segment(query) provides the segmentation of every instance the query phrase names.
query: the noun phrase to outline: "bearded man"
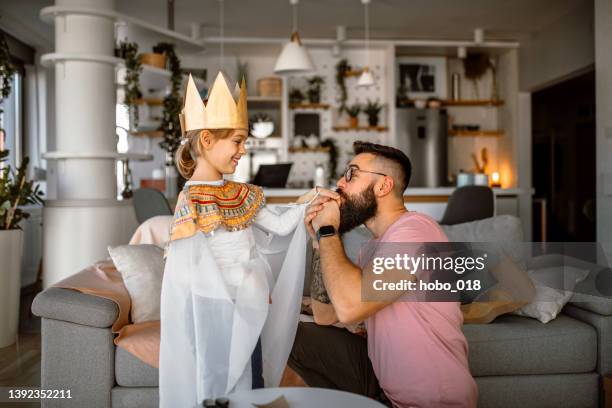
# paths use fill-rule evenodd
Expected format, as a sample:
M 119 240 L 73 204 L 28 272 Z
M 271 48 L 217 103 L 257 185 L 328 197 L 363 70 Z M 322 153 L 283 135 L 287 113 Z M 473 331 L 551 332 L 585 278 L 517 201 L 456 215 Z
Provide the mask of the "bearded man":
M 344 174 L 337 182 L 338 201 L 324 197 L 313 201 L 306 214 L 305 223 L 318 251 L 321 266 L 314 269 L 311 290 L 315 323 L 300 323 L 289 362 L 290 367 L 298 373 L 309 386 L 338 389 L 368 396 L 396 407 L 476 407 L 477 387 L 468 367 L 468 345 L 462 330 L 463 319 L 459 302 L 406 301 L 403 293 L 367 301 L 362 298 L 362 287 L 368 259 L 361 259 L 355 264 L 347 257 L 340 235 L 362 224 L 369 230 L 373 237 L 369 244 L 448 242 L 447 237 L 437 223 L 427 215 L 405 210 L 404 193 L 411 177 L 411 162 L 404 153 L 394 148 L 365 142 L 354 142 L 354 156 Z M 367 334 L 363 336 L 332 325 L 337 322 L 347 326 L 364 322 Z

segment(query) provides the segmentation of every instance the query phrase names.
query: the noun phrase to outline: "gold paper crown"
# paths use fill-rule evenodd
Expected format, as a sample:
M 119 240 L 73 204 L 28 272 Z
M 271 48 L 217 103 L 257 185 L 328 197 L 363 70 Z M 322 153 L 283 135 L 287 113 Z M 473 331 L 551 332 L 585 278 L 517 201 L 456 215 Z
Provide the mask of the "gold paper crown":
M 236 84 L 235 92 L 237 95 L 237 100 L 232 94 L 222 73 L 219 72 L 211 89 L 206 104 L 202 100 L 196 86 L 190 73 L 185 93 L 183 110 L 179 115 L 181 127 L 183 134 L 191 130 L 206 129 L 241 129 L 248 130 L 247 95 L 246 86 L 244 78 L 240 87 Z

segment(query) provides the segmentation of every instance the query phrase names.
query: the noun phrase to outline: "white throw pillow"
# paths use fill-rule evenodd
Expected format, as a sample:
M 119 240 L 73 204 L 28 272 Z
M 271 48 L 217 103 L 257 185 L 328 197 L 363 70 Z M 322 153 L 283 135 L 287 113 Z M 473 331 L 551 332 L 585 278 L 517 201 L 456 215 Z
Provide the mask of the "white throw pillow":
M 133 324 L 153 320 L 160 320 L 160 308 L 162 281 L 164 268 L 163 249 L 155 245 L 145 244 L 141 245 L 126 245 L 107 248 L 117 270 L 121 273 L 125 285 L 131 299 L 131 316 Z
M 543 323 L 547 323 L 555 318 L 572 296 L 575 286 L 582 281 L 588 276 L 589 271 L 568 266 L 560 266 L 531 270 L 528 271 L 529 276 L 534 282 L 536 293 L 534 300 L 530 303 L 515 311 L 512 314 L 534 318 L 539 320 Z M 561 289 L 561 279 L 565 280 L 563 286 L 565 290 Z

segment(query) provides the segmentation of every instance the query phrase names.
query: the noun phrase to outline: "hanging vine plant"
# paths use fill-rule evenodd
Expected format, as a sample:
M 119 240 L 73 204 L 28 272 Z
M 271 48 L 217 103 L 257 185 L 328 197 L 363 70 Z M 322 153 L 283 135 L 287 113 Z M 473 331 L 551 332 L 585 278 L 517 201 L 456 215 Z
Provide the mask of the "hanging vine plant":
M 171 89 L 168 95 L 163 99 L 163 112 L 162 121 L 159 130 L 163 131 L 163 139 L 159 144 L 160 147 L 170 154 L 170 165 L 175 165 L 175 153 L 180 145 L 181 137 L 181 131 L 179 118 L 179 114 L 181 110 L 181 103 L 180 90 L 182 82 L 182 77 L 180 61 L 176 54 L 174 44 L 161 42 L 152 48 L 154 52 L 166 55 L 171 73 Z
M 347 94 L 347 90 L 345 82 L 345 74 L 350 70 L 350 66 L 346 59 L 341 59 L 336 65 L 336 83 L 340 90 L 340 95 L 339 100 L 340 104 L 339 109 L 339 113 L 342 114 L 346 109 Z
M 2 104 L 3 100 L 10 95 L 12 88 L 12 80 L 13 76 L 16 72 L 16 68 L 11 62 L 11 60 L 7 42 L 4 34 L 0 32 L 0 117 L 3 113 Z M 3 130 L 0 122 L 0 137 L 2 137 Z
M 142 96 L 140 89 L 140 74 L 142 70 L 142 64 L 140 61 L 138 54 L 138 44 L 134 42 L 121 42 L 119 46 L 120 55 L 125 61 L 126 70 L 125 79 L 125 92 L 124 103 L 127 105 L 133 125 L 134 129 L 138 127 L 139 118 L 138 111 L 137 102 Z
M 337 176 L 338 152 L 338 148 L 335 142 L 332 138 L 327 138 L 321 142 L 321 147 L 329 147 L 329 153 L 328 170 L 329 174 L 328 182 L 331 186 L 336 182 Z

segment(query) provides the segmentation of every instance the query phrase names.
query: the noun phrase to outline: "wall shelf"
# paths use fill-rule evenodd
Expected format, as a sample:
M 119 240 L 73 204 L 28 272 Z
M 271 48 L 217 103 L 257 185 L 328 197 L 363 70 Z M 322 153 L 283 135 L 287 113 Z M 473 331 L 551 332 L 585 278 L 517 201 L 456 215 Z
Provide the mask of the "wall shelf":
M 159 98 L 140 98 L 135 100 L 135 104 L 140 105 L 159 106 L 163 105 L 163 99 Z
M 138 131 L 130 132 L 129 134 L 130 136 L 139 137 L 148 137 L 152 138 L 163 137 L 164 133 L 160 130 L 147 130 L 145 131 Z
M 466 107 L 475 106 L 486 106 L 495 107 L 504 105 L 504 100 L 443 100 L 442 103 L 443 106 L 462 106 Z
M 299 109 L 321 109 L 326 110 L 330 108 L 330 105 L 328 104 L 316 103 L 318 104 L 304 103 L 300 103 L 296 104 L 291 104 L 289 105 L 290 109 L 298 110 Z
M 304 147 L 289 147 L 288 151 L 290 152 L 288 153 L 321 153 L 319 152 L 327 153 L 331 151 L 330 147 L 318 147 L 314 148 Z
M 153 154 L 135 153 L 102 152 L 74 152 L 52 151 L 42 154 L 42 158 L 48 160 L 82 159 L 123 160 L 127 160 L 146 161 L 153 160 Z
M 448 130 L 448 137 L 500 137 L 504 135 L 503 130 L 490 130 L 466 131 Z
M 344 126 L 334 126 L 331 128 L 335 131 L 361 131 L 380 132 L 384 132 L 388 131 L 388 127 L 384 126 L 360 126 L 356 127 Z
M 247 98 L 247 102 L 257 103 L 261 102 L 262 103 L 270 103 L 272 102 L 281 103 L 282 99 L 282 97 L 278 96 L 248 96 Z
M 85 15 L 101 17 L 109 19 L 118 23 L 122 23 L 142 29 L 157 35 L 160 40 L 167 41 L 175 43 L 179 47 L 191 51 L 201 51 L 204 47 L 203 43 L 175 31 L 162 28 L 157 25 L 126 15 L 110 10 L 106 10 L 83 7 L 69 6 L 49 6 L 40 9 L 40 16 L 42 20 L 52 23 L 54 18 L 69 15 Z

